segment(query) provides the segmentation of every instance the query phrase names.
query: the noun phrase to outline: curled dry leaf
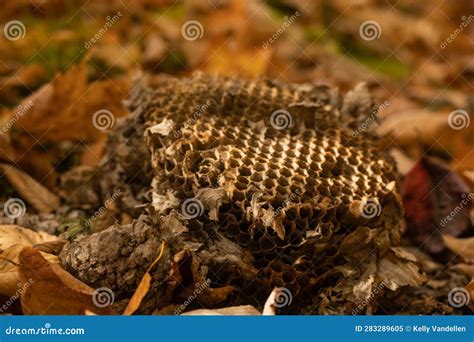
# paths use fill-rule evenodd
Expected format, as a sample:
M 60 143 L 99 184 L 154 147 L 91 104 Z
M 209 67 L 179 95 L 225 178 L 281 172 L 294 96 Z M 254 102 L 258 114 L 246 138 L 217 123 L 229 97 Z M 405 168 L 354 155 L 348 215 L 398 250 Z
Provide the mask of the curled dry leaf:
M 51 241 L 39 244 L 35 244 L 33 247 L 42 252 L 55 255 L 59 255 L 59 254 L 66 243 L 68 243 L 68 240 L 60 239 L 59 239 L 55 241 Z
M 23 248 L 38 244 L 51 243 L 57 240 L 57 237 L 44 232 L 37 232 L 15 225 L 0 225 L 0 294 L 8 296 L 13 296 L 17 289 L 20 282 L 20 277 L 18 265 L 19 263 L 19 255 Z M 58 258 L 54 255 L 43 253 L 44 257 L 51 262 L 58 263 Z
M 95 305 L 93 300 L 94 290 L 85 284 L 75 278 L 56 264 L 51 263 L 43 257 L 39 251 L 31 247 L 26 247 L 19 253 L 20 270 L 21 280 L 23 284 L 29 283 L 29 286 L 25 286 L 20 298 L 24 314 L 31 315 L 80 315 L 84 314 L 86 310 L 100 314 L 112 314 L 113 312 L 110 306 L 100 307 Z
M 24 244 L 15 244 L 2 251 L 0 254 L 0 294 L 10 297 L 15 295 L 21 285 L 19 269 L 19 255 L 21 251 L 25 248 L 31 246 Z M 45 253 L 40 253 L 47 261 L 51 263 L 58 264 L 59 260 L 57 256 L 51 254 Z
M 411 286 L 417 286 L 427 281 L 427 277 L 421 273 L 418 267 L 415 263 L 408 261 L 407 262 L 403 261 L 391 254 L 389 254 L 377 263 L 377 276 L 386 287 L 394 291 L 400 287 L 408 285 Z
M 464 259 L 469 262 L 474 262 L 474 237 L 466 238 L 457 238 L 447 235 L 443 235 L 443 240 L 447 248 Z
M 27 174 L 11 165 L 5 164 L 0 164 L 0 169 L 3 173 L 8 181 L 25 200 L 30 204 L 39 212 L 49 213 L 56 209 L 60 205 L 60 201 L 59 197 L 51 192 L 44 186 Z
M 457 264 L 451 267 L 452 269 L 460 271 L 469 276 L 474 280 L 474 265 L 472 264 L 466 264 L 460 263 L 462 264 Z
M 149 290 L 152 278 L 150 272 L 157 263 L 161 258 L 163 254 L 165 245 L 165 241 L 162 241 L 161 249 L 159 255 L 155 260 L 149 267 L 145 273 L 136 290 L 126 307 L 122 315 L 130 315 L 134 313 L 139 307 L 143 299 Z

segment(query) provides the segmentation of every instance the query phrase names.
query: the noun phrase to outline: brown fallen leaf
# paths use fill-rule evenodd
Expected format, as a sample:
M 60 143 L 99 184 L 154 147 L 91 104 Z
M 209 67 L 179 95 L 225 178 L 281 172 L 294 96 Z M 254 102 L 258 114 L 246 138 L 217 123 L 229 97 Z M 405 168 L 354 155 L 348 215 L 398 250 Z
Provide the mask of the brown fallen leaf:
M 56 171 L 54 165 L 57 160 L 64 158 L 64 152 L 57 144 L 64 141 L 81 141 L 87 143 L 93 143 L 105 137 L 105 130 L 112 127 L 118 117 L 126 115 L 126 111 L 123 107 L 121 102 L 128 92 L 130 83 L 128 77 L 90 82 L 88 78 L 88 56 L 81 63 L 71 66 L 66 72 L 57 74 L 51 82 L 44 85 L 27 97 L 20 103 L 19 107 L 28 108 L 27 112 L 16 110 L 23 115 L 16 115 L 16 119 L 9 130 L 10 138 L 9 144 L 15 148 L 2 147 L 4 142 L 0 139 L 0 157 L 4 160 L 8 161 L 12 160 L 24 169 L 29 171 L 30 175 L 51 186 L 55 184 Z M 48 149 L 46 153 L 41 149 L 36 149 L 37 144 L 48 145 Z
M 398 169 L 401 175 L 406 175 L 414 166 L 416 162 L 405 154 L 403 151 L 397 148 L 394 148 L 390 150 L 390 155 L 395 159 L 397 166 Z
M 34 63 L 25 65 L 12 75 L 8 77 L 4 80 L 3 86 L 7 88 L 12 87 L 24 87 L 33 88 L 38 85 L 46 78 L 47 74 L 45 67 L 39 63 Z
M 220 45 L 215 49 L 215 53 L 211 54 L 202 68 L 205 72 L 233 76 L 237 74 L 248 77 L 256 77 L 266 73 L 271 55 L 271 49 L 264 49 L 244 50 L 231 46 Z
M 474 265 L 472 264 L 466 264 L 460 263 L 462 264 L 457 264 L 453 266 L 451 266 L 451 269 L 454 269 L 460 271 L 474 279 Z
M 32 102 L 33 104 L 26 115 L 19 117 L 18 121 L 13 126 L 21 132 L 25 130 L 38 139 L 39 138 L 54 141 L 61 141 L 70 138 L 84 138 L 86 131 L 83 130 L 83 123 L 85 114 L 79 106 L 73 106 L 84 93 L 87 85 L 87 68 L 86 61 L 83 62 L 68 69 L 65 73 L 59 74 L 54 78 L 52 82 L 44 85 L 35 92 L 22 101 L 28 103 Z M 76 127 L 76 129 L 65 129 L 65 127 Z
M 26 228 L 21 227 L 17 225 L 0 225 L 0 251 L 4 250 L 13 245 L 17 244 L 30 245 L 30 246 L 47 242 L 55 241 L 58 239 L 56 236 L 40 231 L 36 232 Z
M 106 141 L 106 137 L 98 139 L 100 140 L 91 144 L 87 146 L 87 147 L 82 154 L 80 160 L 80 165 L 92 167 L 96 167 L 98 165 L 102 158 L 105 148 Z
M 37 232 L 15 225 L 0 225 L 0 294 L 12 297 L 17 290 L 20 282 L 20 277 L 18 265 L 19 263 L 19 254 L 23 248 L 37 244 L 52 243 L 57 240 L 57 237 L 44 232 Z M 51 262 L 58 263 L 58 258 L 53 255 L 44 253 L 44 257 Z
M 175 290 L 183 281 L 183 277 L 180 271 L 180 264 L 189 257 L 189 251 L 183 250 L 174 255 L 172 258 L 168 278 L 166 284 L 166 288 L 164 296 L 158 299 L 157 308 L 162 308 L 170 305 L 172 301 L 173 294 Z
M 62 239 L 58 239 L 58 240 L 46 242 L 45 243 L 37 244 L 33 245 L 33 247 L 42 252 L 54 255 L 59 255 L 63 247 L 67 242 L 68 244 L 68 240 Z
M 426 282 L 428 279 L 420 270 L 416 264 L 412 262 L 406 262 L 394 257 L 390 254 L 377 262 L 377 276 L 385 286 L 393 291 L 400 287 L 408 285 L 411 286 L 417 286 Z
M 17 159 L 18 155 L 17 151 L 15 149 L 11 144 L 11 142 L 9 138 L 6 134 L 0 134 L 0 161 L 8 162 L 12 162 Z M 5 123 L 1 121 L 0 126 L 1 127 L 5 127 Z M 0 114 L 2 114 L 1 110 L 0 109 Z
M 19 255 L 22 250 L 26 247 L 31 247 L 26 244 L 16 244 L 9 247 L 0 253 L 0 294 L 10 297 L 14 295 L 18 290 L 21 286 L 21 282 L 19 270 Z M 57 256 L 51 254 L 45 253 L 41 253 L 48 262 L 58 264 L 59 260 Z
M 206 283 L 204 283 L 197 285 L 197 282 L 194 287 L 190 287 L 181 293 L 180 296 L 186 295 L 191 296 L 190 290 L 195 291 L 196 285 L 201 289 L 201 293 L 199 293 L 199 300 L 204 303 L 208 303 L 210 305 L 214 305 L 223 302 L 231 293 L 236 291 L 238 289 L 234 286 L 229 285 L 215 288 L 203 285 Z
M 39 212 L 48 213 L 53 211 L 60 205 L 60 201 L 59 197 L 51 192 L 44 186 L 27 174 L 11 165 L 5 164 L 0 164 L 0 169 L 3 173 L 8 181 L 25 200 L 29 203 Z
M 151 269 L 153 268 L 163 255 L 165 245 L 165 241 L 162 241 L 161 249 L 159 254 L 155 261 L 150 265 L 139 284 L 135 292 L 124 310 L 123 315 L 132 315 L 139 307 L 143 299 L 149 290 L 152 278 L 150 274 Z
M 447 235 L 443 235 L 443 240 L 447 248 L 464 259 L 469 262 L 474 262 L 474 237 L 466 238 L 458 238 L 451 236 Z
M 419 142 L 428 144 L 433 142 L 434 138 L 439 136 L 440 131 L 448 126 L 448 115 L 436 113 L 426 110 L 409 110 L 396 115 L 392 115 L 382 122 L 380 126 L 377 128 L 377 132 L 382 136 L 389 134 L 402 146 L 409 145 L 418 144 Z
M 20 253 L 19 257 L 20 265 L 20 272 L 22 283 L 30 282 L 30 284 L 23 292 L 20 297 L 23 313 L 27 315 L 82 315 L 87 310 L 100 314 L 112 314 L 113 312 L 110 305 L 105 307 L 94 305 L 95 299 L 96 291 L 75 278 L 56 264 L 52 264 L 45 259 L 38 250 L 31 247 L 25 247 Z

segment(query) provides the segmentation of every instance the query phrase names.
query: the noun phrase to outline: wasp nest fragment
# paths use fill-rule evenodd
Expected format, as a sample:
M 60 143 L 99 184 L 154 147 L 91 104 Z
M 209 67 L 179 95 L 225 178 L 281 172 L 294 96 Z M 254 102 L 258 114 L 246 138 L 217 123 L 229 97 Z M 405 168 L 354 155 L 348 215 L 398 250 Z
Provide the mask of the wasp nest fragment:
M 157 253 L 161 238 L 166 241 L 168 262 L 163 261 L 157 271 L 158 301 L 162 305 L 179 304 L 179 284 L 186 291 L 195 282 L 209 280 L 210 288 L 199 299 L 202 305 L 213 305 L 219 300 L 229 304 L 251 304 L 262 306 L 274 287 L 284 287 L 288 298 L 281 306 L 284 313 L 372 313 L 377 307 L 377 294 L 406 285 L 417 285 L 424 280 L 412 260 L 394 248 L 399 242 L 402 231 L 403 212 L 397 184 L 396 164 L 384 150 L 381 140 L 361 127 L 377 111 L 364 83 L 342 97 L 336 89 L 323 86 L 285 84 L 267 80 L 248 81 L 196 73 L 189 78 L 144 75 L 139 78 L 127 103 L 131 115 L 122 122 L 111 137 L 108 156 L 104 161 L 102 188 L 120 189 L 124 195 L 119 208 L 137 218 L 137 204 L 149 203 L 145 213 L 129 226 L 115 226 L 70 244 L 60 254 L 63 265 L 81 279 L 95 286 L 109 286 L 120 294 L 130 294 Z M 191 259 L 186 273 L 183 269 L 186 259 Z

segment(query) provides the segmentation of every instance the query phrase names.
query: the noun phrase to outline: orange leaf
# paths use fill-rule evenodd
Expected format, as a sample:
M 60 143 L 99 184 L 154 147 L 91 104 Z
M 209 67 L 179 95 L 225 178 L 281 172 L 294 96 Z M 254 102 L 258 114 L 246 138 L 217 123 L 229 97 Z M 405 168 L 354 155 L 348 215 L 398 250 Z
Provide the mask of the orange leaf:
M 100 314 L 112 314 L 113 312 L 110 306 L 102 307 L 94 304 L 94 290 L 74 277 L 64 270 L 58 265 L 52 264 L 45 259 L 37 249 L 30 247 L 25 247 L 20 253 L 19 257 L 20 265 L 20 273 L 24 291 L 22 293 L 20 298 L 23 311 L 25 315 L 82 315 L 87 310 Z
M 139 307 L 143 299 L 149 290 L 152 278 L 149 272 L 153 268 L 163 255 L 165 243 L 163 240 L 160 252 L 158 256 L 148 269 L 142 279 L 134 294 L 127 305 L 122 315 L 132 315 Z

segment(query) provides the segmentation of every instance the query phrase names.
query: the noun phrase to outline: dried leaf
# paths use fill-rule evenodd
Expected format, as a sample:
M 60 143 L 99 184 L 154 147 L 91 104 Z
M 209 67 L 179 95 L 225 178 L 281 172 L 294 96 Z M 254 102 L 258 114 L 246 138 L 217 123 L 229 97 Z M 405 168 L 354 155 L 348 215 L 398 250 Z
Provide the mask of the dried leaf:
M 124 310 L 123 315 L 132 315 L 139 307 L 143 299 L 149 290 L 152 278 L 150 274 L 151 269 L 153 268 L 163 255 L 165 245 L 165 241 L 162 241 L 162 244 L 160 252 L 158 256 L 155 260 L 149 267 L 139 284 L 135 292 Z
M 20 278 L 18 266 L 19 262 L 19 254 L 23 248 L 37 244 L 47 243 L 51 243 L 57 240 L 57 237 L 44 232 L 37 232 L 15 225 L 0 225 L 0 294 L 12 296 L 16 291 L 20 282 Z M 48 254 L 44 254 L 45 258 L 54 263 L 58 263 L 58 260 L 56 256 Z
M 87 68 L 85 62 L 78 65 L 74 65 L 64 73 L 57 75 L 52 82 L 43 86 L 30 96 L 23 100 L 24 103 L 32 102 L 33 104 L 27 115 L 20 117 L 13 127 L 20 131 L 26 130 L 35 137 L 40 139 L 55 141 L 60 141 L 80 135 L 83 139 L 85 131 L 81 129 L 84 113 L 81 113 L 80 109 L 73 105 L 84 93 L 86 89 L 87 75 Z M 69 127 L 74 127 L 77 129 L 66 129 Z
M 402 186 L 402 196 L 407 218 L 407 232 L 410 237 L 425 250 L 432 253 L 438 253 L 445 249 L 440 233 L 458 236 L 470 226 L 470 219 L 469 214 L 472 204 L 469 186 L 464 181 L 459 174 L 440 161 L 430 158 L 424 158 L 405 176 Z
M 81 156 L 81 158 L 80 165 L 84 166 L 95 167 L 98 165 L 102 158 L 104 152 L 106 140 L 105 136 L 104 138 L 98 140 L 97 142 L 93 143 L 87 147 Z
M 408 157 L 404 152 L 399 149 L 395 148 L 391 149 L 390 154 L 395 160 L 397 165 L 397 167 L 401 175 L 406 175 L 414 166 L 415 165 L 415 161 Z
M 453 266 L 450 268 L 456 270 L 460 271 L 474 279 L 474 265 L 472 264 L 457 264 Z
M 24 314 L 31 315 L 39 314 L 46 315 L 77 315 L 84 314 L 86 310 L 102 314 L 113 314 L 110 306 L 102 307 L 96 306 L 93 299 L 94 293 L 94 289 L 81 282 L 65 271 L 58 265 L 50 263 L 43 257 L 39 251 L 31 247 L 25 247 L 20 253 L 19 257 L 20 265 L 20 274 L 23 283 L 29 282 L 30 284 L 21 295 L 21 303 Z
M 360 277 L 357 283 L 354 285 L 353 290 L 354 297 L 357 302 L 362 302 L 368 300 L 373 293 L 373 287 L 375 282 L 375 278 L 377 269 L 375 258 L 372 257 L 370 261 L 367 262 L 368 266 L 364 273 Z
M 377 269 L 377 276 L 386 287 L 394 291 L 400 287 L 408 285 L 413 286 L 419 285 L 427 281 L 427 278 L 422 274 L 421 274 L 419 269 L 413 262 L 405 262 L 396 257 L 392 257 L 389 255 L 378 262 Z
M 41 83 L 41 81 L 45 78 L 47 73 L 45 67 L 41 64 L 37 63 L 33 63 L 24 65 L 14 74 L 6 79 L 3 85 L 7 90 L 11 87 L 24 87 L 33 88 Z
M 245 50 L 233 46 L 219 45 L 209 57 L 206 64 L 203 68 L 204 71 L 208 73 L 215 73 L 232 76 L 238 74 L 242 76 L 253 77 L 257 77 L 266 73 L 271 54 L 271 49 Z M 252 63 L 248 63 L 251 59 Z
M 423 110 L 411 110 L 393 115 L 383 121 L 376 131 L 382 136 L 389 134 L 401 145 L 415 145 L 420 142 L 429 144 L 433 142 L 433 137 L 437 137 L 440 131 L 448 125 L 448 116 L 444 114 L 437 115 L 431 111 Z
M 466 238 L 457 238 L 447 235 L 443 235 L 443 240 L 447 248 L 449 249 L 469 262 L 474 262 L 474 237 Z
M 29 134 L 23 134 L 24 137 L 29 138 L 25 144 L 28 149 L 27 142 L 33 145 L 37 143 L 36 139 L 42 142 L 59 142 L 67 140 L 96 140 L 105 133 L 93 125 L 93 114 L 99 110 L 107 110 L 114 118 L 108 118 L 112 123 L 117 118 L 126 114 L 121 102 L 129 86 L 128 80 L 100 81 L 88 84 L 87 57 L 79 64 L 71 66 L 66 72 L 57 75 L 52 82 L 43 86 L 33 94 L 23 100 L 24 103 L 33 103 L 27 115 L 21 116 L 13 127 L 21 133 L 26 130 Z
M 39 244 L 35 244 L 33 247 L 42 252 L 55 255 L 59 255 L 59 254 L 66 243 L 68 243 L 68 240 L 61 239 L 57 239 L 59 240 L 51 241 Z
M 11 142 L 9 138 L 6 134 L 0 134 L 0 161 L 8 162 L 12 162 L 17 159 L 18 155 L 17 151 L 15 149 L 11 144 Z M 2 127 L 5 125 L 2 123 L 0 123 L 0 127 Z
M 55 236 L 41 231 L 37 232 L 15 225 L 0 225 L 0 251 L 4 250 L 13 245 L 17 244 L 30 245 L 30 246 L 47 242 L 56 241 L 58 238 Z
M 228 285 L 229 286 L 217 287 L 218 288 L 205 287 L 199 295 L 199 300 L 210 305 L 215 305 L 215 304 L 223 302 L 231 293 L 236 291 L 238 289 L 234 286 Z M 181 295 L 185 295 L 188 291 L 184 291 Z
M 5 164 L 0 164 L 0 170 L 2 170 L 9 183 L 11 183 L 18 193 L 39 212 L 43 212 L 48 213 L 53 211 L 60 205 L 60 201 L 59 197 L 51 192 L 45 187 L 27 174 L 11 165 Z
M 29 245 L 23 244 L 16 244 L 9 247 L 5 250 L 0 253 L 0 294 L 7 296 L 13 296 L 16 292 L 18 288 L 21 283 L 19 269 L 19 254 L 25 247 L 29 247 Z M 41 253 L 45 259 L 52 263 L 58 264 L 59 260 L 57 256 L 51 254 L 45 253 Z

